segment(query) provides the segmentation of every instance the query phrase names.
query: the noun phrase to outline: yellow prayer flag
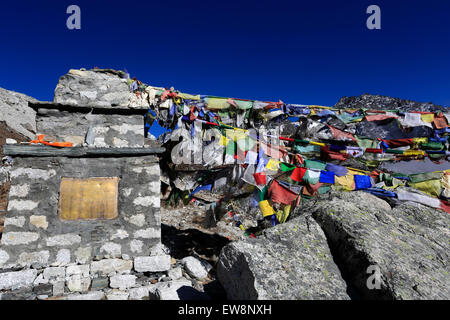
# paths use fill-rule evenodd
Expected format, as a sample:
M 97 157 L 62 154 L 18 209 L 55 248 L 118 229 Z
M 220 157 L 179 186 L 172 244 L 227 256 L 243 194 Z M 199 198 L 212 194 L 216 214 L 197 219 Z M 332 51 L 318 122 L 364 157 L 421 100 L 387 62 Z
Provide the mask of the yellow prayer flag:
M 278 171 L 279 167 L 280 161 L 274 160 L 275 159 L 270 159 L 266 165 L 266 167 L 265 168 L 272 171 Z
M 259 201 L 259 205 L 261 210 L 264 217 L 271 216 L 276 213 L 275 212 L 274 209 L 273 209 L 268 200 L 264 200 L 260 202 Z
M 430 114 L 421 114 L 421 117 L 422 121 L 427 122 L 425 123 L 430 123 L 434 121 L 434 114 L 432 113 Z

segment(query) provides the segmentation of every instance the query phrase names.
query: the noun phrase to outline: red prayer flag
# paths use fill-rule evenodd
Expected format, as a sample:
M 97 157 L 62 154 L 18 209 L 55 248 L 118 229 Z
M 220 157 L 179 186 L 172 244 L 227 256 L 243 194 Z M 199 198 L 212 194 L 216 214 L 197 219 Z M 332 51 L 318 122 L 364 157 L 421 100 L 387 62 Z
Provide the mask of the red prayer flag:
M 302 182 L 303 178 L 303 177 L 305 174 L 307 169 L 303 167 L 299 168 L 298 167 L 294 169 L 291 175 L 291 179 L 298 182 Z
M 291 204 L 296 198 L 298 194 L 296 194 L 290 190 L 281 186 L 275 179 L 268 190 L 269 197 L 270 196 L 272 201 L 276 203 L 281 203 L 287 205 Z
M 258 186 L 259 185 L 266 185 L 267 181 L 266 183 L 266 176 L 264 172 L 259 172 L 261 173 L 254 173 L 253 175 Z

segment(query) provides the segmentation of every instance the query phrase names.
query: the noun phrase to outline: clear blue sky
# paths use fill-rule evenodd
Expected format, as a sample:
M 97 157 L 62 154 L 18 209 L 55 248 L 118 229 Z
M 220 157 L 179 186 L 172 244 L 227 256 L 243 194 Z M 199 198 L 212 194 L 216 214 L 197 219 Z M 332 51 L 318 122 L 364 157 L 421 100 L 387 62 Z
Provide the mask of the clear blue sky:
M 3 1 L 0 13 L 0 87 L 25 93 L 41 100 L 52 100 L 58 77 L 72 68 L 127 68 L 130 73 L 148 84 L 167 87 L 172 86 L 184 92 L 263 100 L 281 100 L 292 103 L 333 105 L 343 96 L 359 95 L 363 93 L 379 94 L 450 106 L 450 1 L 373 0 L 311 1 L 294 0 L 220 1 L 166 1 L 82 1 L 78 0 L 30 1 Z M 382 30 L 371 31 L 366 28 L 366 7 L 374 3 L 381 7 Z M 66 7 L 75 3 L 81 7 L 81 30 L 67 30 L 66 25 Z

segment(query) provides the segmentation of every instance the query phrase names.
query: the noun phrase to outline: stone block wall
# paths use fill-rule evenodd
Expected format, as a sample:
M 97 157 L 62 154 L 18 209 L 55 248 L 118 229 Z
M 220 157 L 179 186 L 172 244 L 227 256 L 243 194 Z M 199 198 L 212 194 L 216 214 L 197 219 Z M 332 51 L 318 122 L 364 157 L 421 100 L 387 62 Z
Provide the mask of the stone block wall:
M 158 158 L 154 156 L 142 156 L 144 157 L 100 158 L 68 158 L 64 157 L 16 158 L 10 173 L 11 184 L 5 225 L 0 248 L 0 268 L 16 268 L 58 266 L 74 263 L 86 264 L 93 260 L 120 258 L 129 259 L 139 256 L 150 256 L 153 248 L 160 244 L 161 233 L 160 224 L 160 183 Z M 119 185 L 118 218 L 110 220 L 89 220 L 61 221 L 58 216 L 58 206 L 60 182 L 62 177 L 79 178 L 102 177 L 120 177 Z
M 94 110 L 93 113 L 85 112 L 81 109 L 74 111 L 55 109 L 39 108 L 36 117 L 37 134 L 43 134 L 54 138 L 58 141 L 72 142 L 74 146 L 83 146 L 87 140 L 89 146 L 98 147 L 144 147 L 144 118 L 143 114 L 110 114 L 100 113 Z

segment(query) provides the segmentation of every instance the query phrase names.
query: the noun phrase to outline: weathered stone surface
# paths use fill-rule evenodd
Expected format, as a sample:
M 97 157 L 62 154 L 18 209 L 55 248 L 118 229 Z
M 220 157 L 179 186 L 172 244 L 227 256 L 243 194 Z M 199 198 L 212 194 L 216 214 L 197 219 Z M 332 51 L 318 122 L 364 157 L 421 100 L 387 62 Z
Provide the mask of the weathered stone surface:
M 41 228 L 45 230 L 48 228 L 47 216 L 36 216 L 32 215 L 34 216 L 30 216 L 30 224 L 31 224 L 38 228 Z
M 308 202 L 298 210 L 309 211 L 322 227 L 335 250 L 335 256 L 341 260 L 341 268 L 347 274 L 348 280 L 355 288 L 361 298 L 383 299 L 449 299 L 450 279 L 448 275 L 450 218 L 447 213 L 420 205 L 412 205 L 405 203 L 391 209 L 386 202 L 362 191 L 349 193 L 331 193 L 323 196 L 316 201 Z M 377 266 L 381 271 L 380 289 L 369 290 L 367 286 L 368 278 L 371 274 L 366 271 L 369 266 Z
M 161 236 L 161 230 L 159 229 L 152 228 L 149 228 L 145 229 L 138 230 L 134 233 L 134 237 L 137 238 L 149 239 L 154 238 L 160 238 Z
M 170 261 L 171 259 L 169 255 L 164 255 L 160 256 L 148 256 L 136 257 L 134 260 L 134 269 L 138 272 L 161 272 L 166 271 L 170 269 Z
M 186 257 L 181 260 L 182 263 L 185 269 L 190 276 L 199 280 L 204 279 L 208 276 L 208 272 L 212 269 L 212 266 L 207 263 L 203 261 L 201 261 L 191 256 L 190 257 Z
M 63 141 L 72 142 L 74 146 L 107 147 L 114 147 L 118 148 L 129 147 L 144 147 L 144 131 L 143 116 L 139 114 L 94 114 L 90 113 L 85 109 L 78 112 L 70 112 L 63 110 L 58 110 L 56 105 L 54 109 L 49 109 L 39 108 L 36 117 L 38 133 L 54 136 L 56 141 Z M 66 124 L 77 122 L 77 126 L 70 126 Z
M 52 295 L 55 296 L 62 296 L 64 293 L 65 285 L 65 281 L 58 281 L 53 284 L 53 288 Z
M 0 121 L 6 122 L 6 125 L 17 132 L 29 138 L 34 139 L 36 131 L 36 123 L 35 116 L 36 112 L 27 105 L 29 101 L 35 102 L 38 100 L 23 94 L 11 91 L 0 88 Z
M 177 268 L 170 269 L 168 272 L 168 277 L 169 277 L 173 280 L 177 280 L 181 278 L 182 276 L 182 271 L 181 267 L 175 267 Z
M 26 287 L 28 288 L 23 288 L 11 291 L 5 292 L 0 295 L 0 299 L 3 300 L 35 300 L 37 297 L 35 293 L 33 293 L 33 291 L 31 287 Z
M 158 283 L 155 287 L 149 286 L 149 293 L 153 299 L 160 300 L 209 300 L 208 295 L 193 288 L 191 282 L 185 279 L 180 280 L 164 282 Z
M 133 275 L 118 275 L 110 277 L 110 287 L 112 288 L 127 289 L 132 287 L 136 285 L 136 279 L 137 277 Z
M 67 300 L 102 300 L 105 296 L 104 292 L 100 291 L 91 291 L 91 292 L 84 294 L 72 294 L 68 296 L 67 295 Z
M 91 289 L 94 290 L 107 288 L 109 284 L 109 278 L 107 277 L 99 277 L 93 279 L 91 285 Z
M 346 292 L 347 286 L 334 262 L 327 244 L 327 240 L 320 226 L 313 220 L 300 217 L 270 229 L 265 230 L 264 235 L 256 239 L 248 239 L 231 243 L 222 249 L 217 268 L 217 277 L 227 293 L 228 299 L 258 299 L 263 300 L 272 299 L 277 300 L 288 299 L 299 300 L 322 299 L 350 299 Z
M 51 295 L 53 291 L 53 285 L 51 284 L 40 284 L 38 285 L 33 287 L 33 292 L 37 295 L 46 295 L 48 298 L 48 295 Z
M 71 253 L 69 249 L 62 249 L 58 251 L 56 257 L 56 261 L 51 265 L 58 266 L 64 266 L 70 263 L 71 259 Z
M 11 175 L 11 179 L 19 178 L 20 177 L 25 176 L 29 179 L 32 179 L 44 181 L 48 180 L 56 175 L 56 171 L 54 169 L 46 170 L 42 169 L 26 168 L 19 167 L 14 169 L 12 169 L 10 175 Z
M 39 234 L 34 232 L 9 232 L 2 235 L 2 239 L 1 240 L 3 245 L 9 246 L 10 245 L 20 245 L 29 244 L 38 240 L 39 236 Z
M 49 283 L 49 280 L 44 278 L 43 272 L 42 274 L 41 272 L 33 282 L 33 286 L 37 286 L 41 284 L 45 284 Z
M 0 267 L 2 267 L 9 259 L 9 254 L 5 251 L 0 249 Z
M 77 234 L 61 234 L 63 235 L 58 235 L 47 238 L 47 246 L 51 247 L 54 246 L 70 246 L 81 242 L 81 237 Z
M 50 252 L 47 250 L 42 250 L 44 251 L 30 252 L 31 253 L 24 252 L 20 254 L 17 263 L 23 267 L 26 266 L 33 266 L 34 268 L 38 268 L 47 265 L 49 260 Z
M 68 288 L 71 292 L 87 292 L 89 288 L 91 282 L 91 278 L 89 277 L 84 277 L 80 274 L 76 274 L 66 278 L 66 284 Z
M 148 300 L 149 298 L 149 291 L 148 287 L 141 287 L 137 288 L 133 288 L 129 289 L 129 300 Z
M 91 274 L 99 273 L 103 275 L 107 275 L 116 273 L 123 273 L 127 272 L 131 270 L 133 266 L 133 263 L 130 259 L 130 261 L 118 259 L 103 259 L 105 260 L 95 261 L 91 263 Z
M 91 256 L 92 248 L 90 247 L 79 247 L 75 252 L 76 262 L 80 264 L 84 264 L 91 260 Z
M 130 250 L 134 253 L 138 253 L 142 252 L 143 244 L 143 242 L 139 240 L 132 240 L 130 243 Z
M 10 199 L 14 197 L 22 198 L 27 196 L 30 190 L 30 188 L 29 184 L 24 184 L 20 185 L 15 185 L 11 186 L 9 193 L 9 195 Z
M 36 209 L 40 202 L 28 200 L 12 200 L 8 202 L 8 211 L 13 210 L 26 211 L 30 211 Z
M 16 217 L 6 217 L 5 221 L 4 222 L 4 226 L 15 226 L 20 228 L 24 226 L 26 220 L 24 216 L 20 216 Z
M 9 180 L 9 177 L 10 167 L 4 167 L 0 166 L 0 186 Z
M 107 256 L 107 258 L 114 258 L 121 257 L 121 245 L 116 243 L 110 242 L 108 242 L 103 245 L 100 250 L 101 252 L 105 252 Z
M 47 157 L 15 157 L 11 178 L 11 186 L 18 186 L 15 193 L 20 194 L 19 189 L 26 189 L 24 185 L 29 185 L 29 193 L 24 197 L 10 199 L 17 202 L 15 209 L 8 211 L 8 216 L 15 225 L 6 225 L 3 234 L 2 245 L 22 245 L 19 250 L 6 250 L 9 256 L 8 266 L 14 266 L 22 252 L 28 253 L 48 249 L 50 253 L 50 266 L 61 266 L 73 263 L 86 264 L 95 259 L 114 258 L 133 259 L 136 255 L 149 256 L 151 251 L 160 241 L 160 216 L 158 207 L 145 207 L 133 205 L 134 198 L 159 195 L 159 177 L 151 175 L 145 170 L 146 166 L 159 168 L 156 156 L 140 156 L 138 157 L 100 158 L 77 158 L 53 157 L 51 162 Z M 60 177 L 93 177 L 91 176 L 120 177 L 120 186 L 118 191 L 119 203 L 119 219 L 79 221 L 65 221 L 59 218 L 57 211 L 58 206 Z M 142 215 L 144 224 L 140 229 L 126 220 L 135 215 Z M 36 208 L 30 211 L 31 206 L 18 206 L 28 201 L 38 204 Z M 148 181 L 158 181 L 155 191 L 150 187 Z M 122 188 L 129 189 L 129 197 L 125 196 L 125 192 Z M 138 174 L 132 170 L 140 168 L 142 172 Z M 64 249 L 70 251 L 57 251 Z M 21 231 L 29 233 L 17 233 Z M 135 235 L 140 239 L 135 239 Z
M 128 300 L 129 294 L 130 293 L 126 291 L 122 291 L 117 289 L 114 289 L 112 290 L 106 294 L 107 300 Z
M 131 92 L 126 79 L 121 78 L 118 73 L 113 73 L 100 70 L 91 70 L 87 71 L 71 70 L 66 74 L 61 77 L 55 90 L 54 102 L 67 105 L 78 106 L 84 106 L 108 108 L 127 108 L 148 109 L 149 105 L 144 96 L 138 98 L 135 94 Z
M 111 240 L 118 239 L 125 239 L 129 237 L 129 235 L 125 230 L 119 229 L 111 236 Z
M 133 215 L 126 219 L 129 223 L 133 224 L 139 227 L 143 227 L 145 224 L 145 215 L 143 214 L 135 214 L 137 215 Z
M 84 277 L 89 277 L 90 266 L 88 265 L 75 265 L 71 266 L 68 266 L 66 269 L 66 276 L 78 275 L 82 275 Z
M 31 287 L 37 275 L 37 271 L 34 269 L 30 269 L 26 270 L 13 272 L 0 273 L 0 290 L 13 290 L 25 287 Z
M 441 106 L 435 105 L 431 103 L 424 103 L 407 100 L 385 96 L 377 95 L 364 94 L 360 96 L 348 97 L 342 97 L 339 102 L 334 106 L 337 108 L 344 108 L 355 109 L 366 108 L 372 110 L 397 110 L 403 112 L 420 111 L 429 112 L 442 111 L 446 112 L 448 110 L 446 108 Z
M 51 280 L 51 281 L 58 280 L 64 280 L 64 279 L 66 275 L 66 268 L 62 267 L 51 267 L 44 269 L 43 273 L 44 279 Z

